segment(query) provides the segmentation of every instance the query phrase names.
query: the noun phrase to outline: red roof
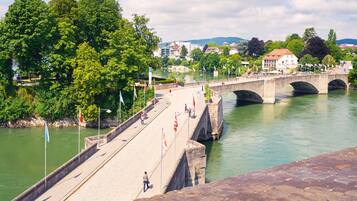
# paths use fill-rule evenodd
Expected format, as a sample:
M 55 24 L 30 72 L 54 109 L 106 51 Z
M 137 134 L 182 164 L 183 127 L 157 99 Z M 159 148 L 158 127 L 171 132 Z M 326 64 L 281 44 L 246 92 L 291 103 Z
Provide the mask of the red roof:
M 285 48 L 286 49 L 275 49 L 271 52 L 266 55 L 265 55 L 263 59 L 266 60 L 277 60 L 286 55 L 294 55 L 291 51 Z

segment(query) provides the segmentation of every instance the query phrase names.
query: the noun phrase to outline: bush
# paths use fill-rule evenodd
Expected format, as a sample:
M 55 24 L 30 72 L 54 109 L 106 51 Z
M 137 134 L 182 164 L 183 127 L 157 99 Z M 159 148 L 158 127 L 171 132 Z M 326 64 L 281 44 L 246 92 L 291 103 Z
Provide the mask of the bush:
M 68 117 L 74 117 L 76 113 L 75 103 L 74 102 L 66 89 L 60 91 L 55 90 L 51 91 L 42 90 L 37 93 L 36 99 L 36 106 L 35 110 L 38 115 L 49 121 L 53 121 L 61 119 Z
M 10 97 L 3 102 L 1 106 L 0 115 L 0 122 L 13 122 L 20 119 L 24 119 L 29 118 L 32 114 L 31 104 L 30 106 L 23 97 Z
M 349 81 L 350 82 L 352 86 L 357 87 L 357 69 L 355 68 L 349 72 L 349 77 L 348 75 Z

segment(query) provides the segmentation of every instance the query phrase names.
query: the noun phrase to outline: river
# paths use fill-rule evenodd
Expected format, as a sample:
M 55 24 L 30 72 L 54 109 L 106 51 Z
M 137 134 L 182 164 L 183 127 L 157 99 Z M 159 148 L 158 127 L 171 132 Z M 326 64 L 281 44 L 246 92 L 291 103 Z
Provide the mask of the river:
M 44 128 L 30 128 L 12 129 L 0 128 L 0 200 L 3 201 L 10 200 L 41 179 L 44 175 Z M 50 141 L 47 146 L 47 164 L 48 172 L 51 172 L 77 154 L 78 150 L 78 132 L 77 128 L 49 128 L 50 137 Z M 86 136 L 95 135 L 97 134 L 97 129 L 89 129 L 81 128 L 82 148 L 84 147 L 83 143 Z M 100 133 L 105 133 L 109 129 L 102 129 Z
M 334 151 L 350 147 L 357 146 L 357 91 L 352 91 L 348 92 L 339 90 L 340 91 L 332 91 L 327 95 L 309 95 L 294 97 L 287 97 L 282 99 L 275 104 L 264 104 L 240 106 L 237 108 L 234 94 L 224 96 L 224 129 L 223 134 L 220 140 L 206 143 L 207 160 L 206 181 L 212 181 L 243 174 L 254 171 L 272 167 L 278 165 L 312 157 L 324 153 Z

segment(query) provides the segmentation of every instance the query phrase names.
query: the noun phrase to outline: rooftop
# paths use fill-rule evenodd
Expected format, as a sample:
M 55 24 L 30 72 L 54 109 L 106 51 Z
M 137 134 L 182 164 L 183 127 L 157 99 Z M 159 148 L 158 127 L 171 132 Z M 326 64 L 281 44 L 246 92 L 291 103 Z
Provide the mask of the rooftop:
M 285 48 L 283 49 L 275 49 L 271 52 L 267 54 L 264 56 L 264 60 L 277 60 L 282 57 L 286 55 L 294 55 L 291 51 Z

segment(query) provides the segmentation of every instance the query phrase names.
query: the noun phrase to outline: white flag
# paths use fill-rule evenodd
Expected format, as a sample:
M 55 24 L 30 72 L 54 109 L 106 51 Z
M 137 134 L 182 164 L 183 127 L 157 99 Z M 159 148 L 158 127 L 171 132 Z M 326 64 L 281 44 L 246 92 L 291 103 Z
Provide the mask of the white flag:
M 124 106 L 125 104 L 120 90 L 120 101 Z

